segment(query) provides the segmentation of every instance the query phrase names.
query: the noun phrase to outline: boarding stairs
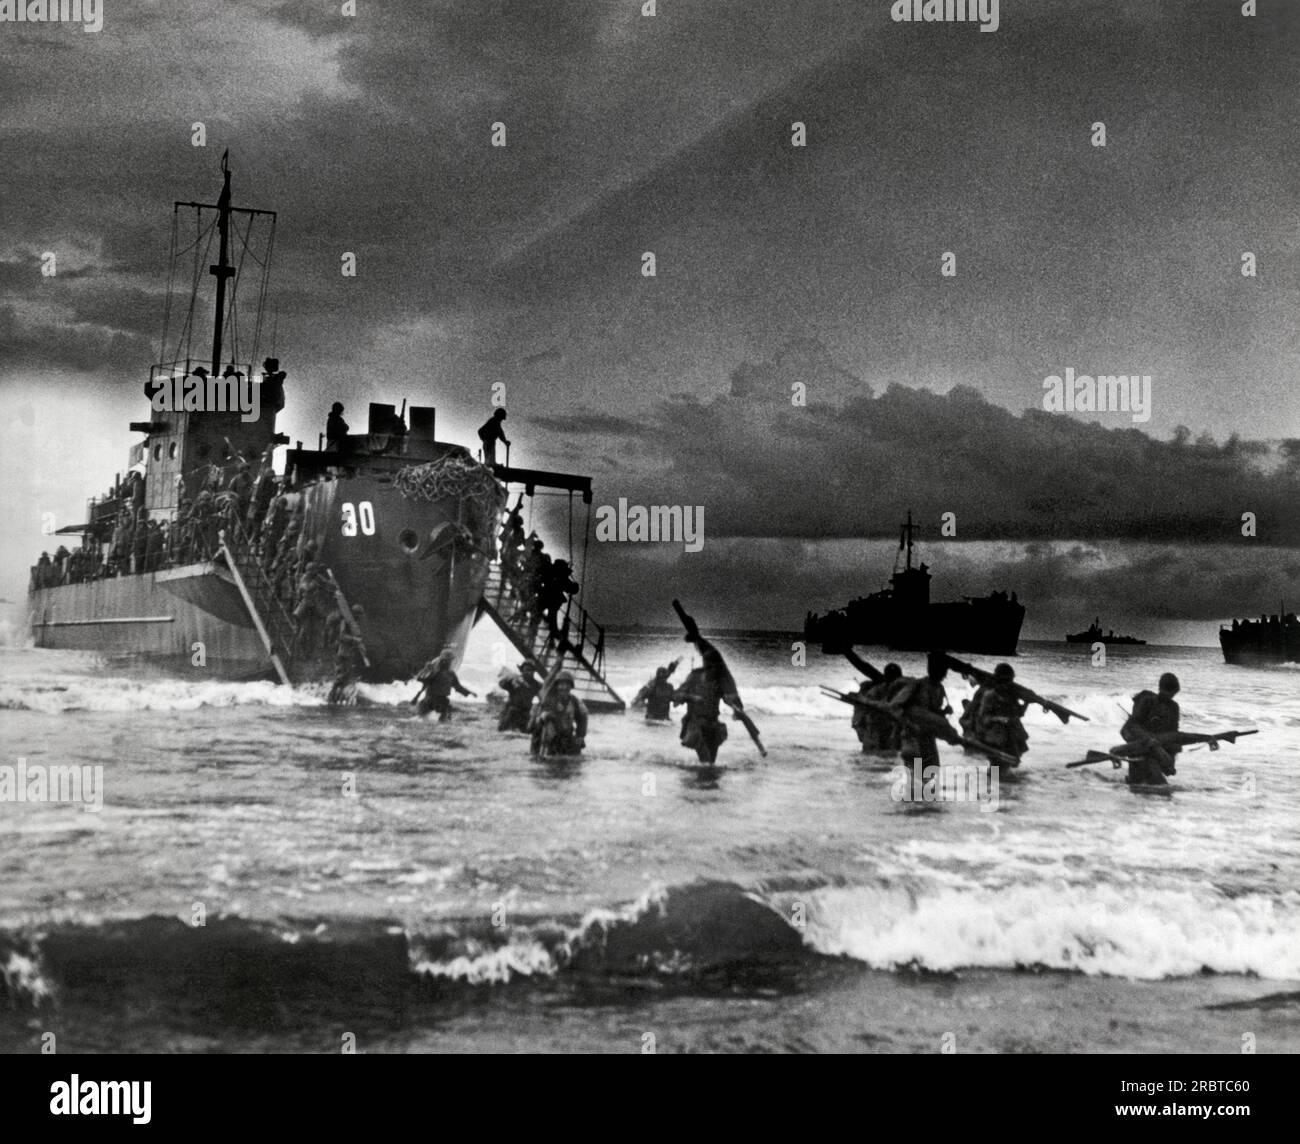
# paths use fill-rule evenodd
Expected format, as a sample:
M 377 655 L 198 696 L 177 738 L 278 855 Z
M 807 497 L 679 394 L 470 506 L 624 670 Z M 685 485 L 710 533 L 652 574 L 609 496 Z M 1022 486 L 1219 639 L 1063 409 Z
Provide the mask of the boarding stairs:
M 530 612 L 518 580 L 520 574 L 494 559 L 478 607 L 478 618 L 488 615 L 522 656 L 536 662 L 543 677 L 555 667 L 561 649 L 545 618 Z M 627 705 L 608 683 L 605 673 L 605 629 L 594 621 L 582 606 L 570 598 L 560 613 L 560 633 L 567 645 L 563 652 L 566 667 L 575 677 L 574 693 L 592 712 L 623 712 Z

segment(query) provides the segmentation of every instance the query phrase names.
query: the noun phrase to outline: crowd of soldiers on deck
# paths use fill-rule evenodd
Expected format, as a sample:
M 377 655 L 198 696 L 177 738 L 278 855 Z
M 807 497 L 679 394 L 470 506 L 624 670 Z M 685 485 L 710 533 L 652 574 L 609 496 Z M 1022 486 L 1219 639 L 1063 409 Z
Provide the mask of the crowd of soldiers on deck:
M 242 461 L 224 468 L 214 465 L 200 475 L 191 475 L 190 484 L 198 488 L 192 499 L 187 493 L 185 481 L 177 477 L 177 507 L 171 519 L 159 519 L 145 507 L 145 478 L 138 472 L 129 473 L 121 488 L 91 503 L 92 525 L 85 531 L 86 543 L 70 552 L 61 545 L 52 558 L 44 552 L 32 570 L 33 586 L 40 588 L 156 571 L 172 566 L 211 559 L 217 551 L 221 531 L 242 523 L 245 528 L 255 528 L 277 488 L 268 457 L 256 481 L 251 475 L 250 466 Z

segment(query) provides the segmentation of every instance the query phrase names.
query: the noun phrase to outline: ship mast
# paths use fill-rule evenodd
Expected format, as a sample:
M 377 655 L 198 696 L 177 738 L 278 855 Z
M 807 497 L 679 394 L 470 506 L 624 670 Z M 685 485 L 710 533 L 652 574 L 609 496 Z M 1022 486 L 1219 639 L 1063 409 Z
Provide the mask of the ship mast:
M 235 273 L 235 268 L 228 263 L 228 251 L 231 193 L 231 176 L 227 151 L 223 154 L 221 167 L 224 177 L 224 185 L 217 204 L 218 216 L 219 250 L 218 263 L 210 267 L 209 272 L 217 278 L 214 329 L 212 351 L 212 376 L 219 378 L 223 336 L 223 326 L 226 286 L 226 280 Z
M 905 524 L 901 525 L 900 548 L 906 547 L 906 569 L 910 570 L 912 566 L 913 534 L 913 528 L 912 515 L 909 508 Z

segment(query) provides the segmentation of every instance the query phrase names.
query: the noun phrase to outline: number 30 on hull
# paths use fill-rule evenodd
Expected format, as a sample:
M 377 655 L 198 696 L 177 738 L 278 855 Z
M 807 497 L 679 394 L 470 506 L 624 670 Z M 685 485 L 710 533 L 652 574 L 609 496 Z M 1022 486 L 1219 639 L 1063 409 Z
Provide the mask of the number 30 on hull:
M 350 502 L 345 502 L 341 505 L 342 533 L 343 537 L 355 537 L 359 533 L 368 537 L 375 534 L 375 519 L 373 506 L 370 501 L 363 501 L 355 506 Z

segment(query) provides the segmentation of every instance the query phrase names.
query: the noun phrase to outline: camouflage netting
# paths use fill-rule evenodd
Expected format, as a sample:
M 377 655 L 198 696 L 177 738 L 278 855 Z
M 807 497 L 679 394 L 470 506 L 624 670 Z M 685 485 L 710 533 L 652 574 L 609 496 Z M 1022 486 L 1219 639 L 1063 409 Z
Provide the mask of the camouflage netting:
M 505 490 L 488 468 L 466 456 L 449 455 L 430 463 L 402 468 L 396 475 L 394 485 L 407 498 L 431 501 L 458 499 L 465 505 L 461 521 L 469 530 L 476 544 L 485 551 L 492 550 L 498 520 L 506 499 Z

